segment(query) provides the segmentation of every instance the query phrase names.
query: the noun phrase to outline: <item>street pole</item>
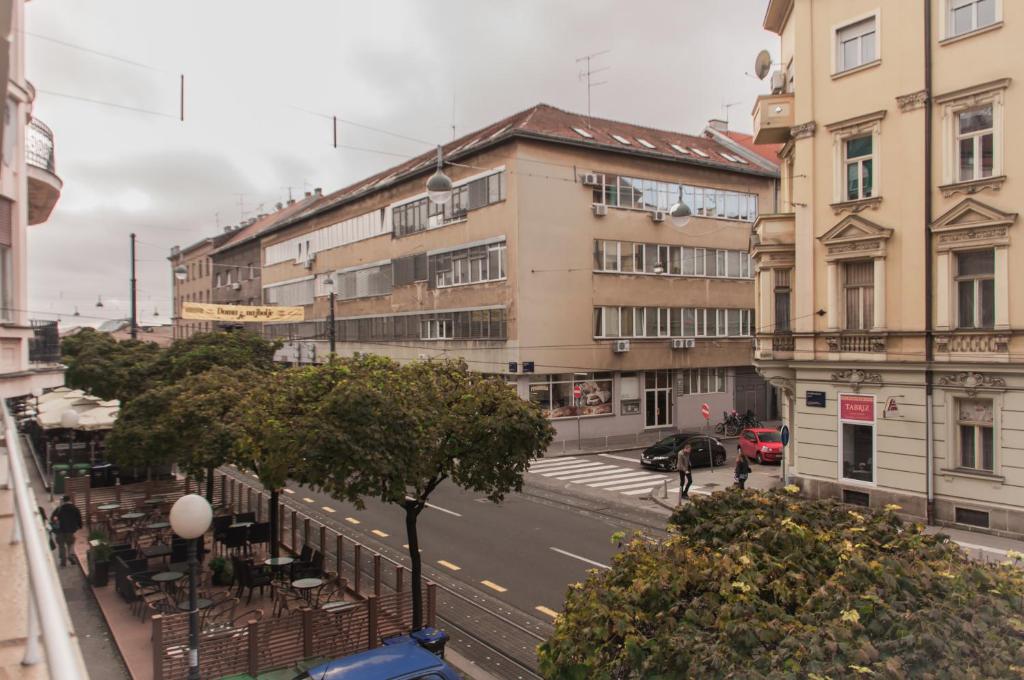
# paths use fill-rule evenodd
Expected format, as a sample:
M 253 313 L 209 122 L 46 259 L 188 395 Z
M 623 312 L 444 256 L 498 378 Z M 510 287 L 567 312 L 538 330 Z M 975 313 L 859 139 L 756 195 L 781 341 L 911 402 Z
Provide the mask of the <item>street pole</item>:
M 130 276 L 131 311 L 130 332 L 130 336 L 132 340 L 136 340 L 138 328 L 137 317 L 137 297 L 136 274 L 136 253 L 135 251 L 136 237 L 135 233 L 130 233 L 130 255 L 131 259 Z
M 329 294 L 329 327 L 328 331 L 329 345 L 329 352 L 332 357 L 336 351 L 336 334 L 335 311 L 335 293 L 332 286 L 332 288 Z
M 197 543 L 199 538 L 188 540 L 188 565 L 189 587 L 189 631 L 188 680 L 200 680 L 198 651 L 199 617 L 197 598 Z

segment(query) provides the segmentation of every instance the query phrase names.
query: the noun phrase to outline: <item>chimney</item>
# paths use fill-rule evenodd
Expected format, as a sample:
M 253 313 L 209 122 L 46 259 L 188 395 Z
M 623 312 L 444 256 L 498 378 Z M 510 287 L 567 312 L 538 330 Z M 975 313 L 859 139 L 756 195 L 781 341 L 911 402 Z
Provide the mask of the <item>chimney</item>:
M 287 205 L 290 206 L 295 204 L 295 199 L 291 198 L 289 198 L 287 202 Z
M 310 198 L 312 194 L 310 194 L 312 193 L 307 191 L 306 193 L 305 191 L 305 198 Z
M 284 206 L 285 205 L 281 202 L 277 202 L 275 205 L 276 210 L 281 210 Z
M 711 119 L 708 123 L 708 127 L 720 132 L 725 132 L 728 130 L 728 126 L 727 122 L 721 119 Z
M 313 192 L 315 196 L 322 196 L 322 188 L 320 187 L 316 187 Z

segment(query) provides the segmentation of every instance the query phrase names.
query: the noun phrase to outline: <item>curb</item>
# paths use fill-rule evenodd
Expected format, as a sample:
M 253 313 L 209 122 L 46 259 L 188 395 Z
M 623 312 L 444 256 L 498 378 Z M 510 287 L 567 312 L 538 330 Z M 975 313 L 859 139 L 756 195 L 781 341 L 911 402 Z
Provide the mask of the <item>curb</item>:
M 484 670 L 454 650 L 450 646 L 446 646 L 444 660 L 456 669 L 461 674 L 471 680 L 499 680 L 497 677 Z

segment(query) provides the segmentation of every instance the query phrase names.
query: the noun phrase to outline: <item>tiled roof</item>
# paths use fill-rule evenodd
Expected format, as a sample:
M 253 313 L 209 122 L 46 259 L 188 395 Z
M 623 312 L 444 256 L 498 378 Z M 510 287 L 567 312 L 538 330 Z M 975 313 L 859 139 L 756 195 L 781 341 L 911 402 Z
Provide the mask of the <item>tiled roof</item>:
M 722 132 L 735 142 L 750 151 L 777 165 L 779 161 L 778 153 L 784 145 L 782 144 L 763 144 L 759 145 L 754 143 L 752 135 L 731 131 Z
M 772 177 L 778 174 L 761 167 L 730 161 L 722 153 L 733 155 L 731 150 L 714 140 L 703 136 L 668 131 L 568 112 L 546 104 L 538 104 L 443 145 L 444 160 L 455 160 L 514 137 L 536 139 L 660 159 L 747 174 Z M 329 194 L 322 200 L 290 218 L 279 221 L 274 228 L 281 228 L 375 190 L 402 181 L 416 174 L 429 172 L 434 166 L 437 150 L 432 150 Z
M 307 196 L 281 208 L 272 213 L 265 215 L 245 226 L 230 233 L 230 236 L 213 251 L 214 254 L 221 253 L 243 244 L 257 237 L 266 231 L 305 210 L 311 208 L 325 197 L 319 194 L 313 194 Z

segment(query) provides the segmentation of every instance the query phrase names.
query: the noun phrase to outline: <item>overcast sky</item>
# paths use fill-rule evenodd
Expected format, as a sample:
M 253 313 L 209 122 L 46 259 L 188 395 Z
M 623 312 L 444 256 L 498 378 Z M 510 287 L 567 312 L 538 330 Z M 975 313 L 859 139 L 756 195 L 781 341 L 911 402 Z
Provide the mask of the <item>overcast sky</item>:
M 320 186 L 328 192 L 426 150 L 429 146 L 343 124 L 339 143 L 376 151 L 332 148 L 330 120 L 297 109 L 330 115 L 435 143 L 451 139 L 453 121 L 459 136 L 542 101 L 578 113 L 586 111 L 587 91 L 575 59 L 589 53 L 612 50 L 593 61 L 594 81 L 608 81 L 592 90 L 592 115 L 696 134 L 730 102 L 730 127 L 749 132 L 752 100 L 768 86 L 747 75 L 760 48 L 778 49 L 777 38 L 760 27 L 767 0 L 585 0 L 505 0 L 243 1 L 33 0 L 26 8 L 28 32 L 122 57 L 146 68 L 72 49 L 33 35 L 26 36 L 28 77 L 39 90 L 34 113 L 55 131 L 57 170 L 65 185 L 49 222 L 30 228 L 30 317 L 50 318 L 59 313 L 64 324 L 128 316 L 128 234 L 138 234 L 140 310 L 143 320 L 169 321 L 171 310 L 168 257 L 170 246 L 190 244 L 288 198 Z M 178 73 L 186 74 L 185 123 L 178 121 Z M 51 93 L 87 98 L 161 113 L 154 115 L 90 103 Z M 81 319 L 69 316 L 77 305 Z

